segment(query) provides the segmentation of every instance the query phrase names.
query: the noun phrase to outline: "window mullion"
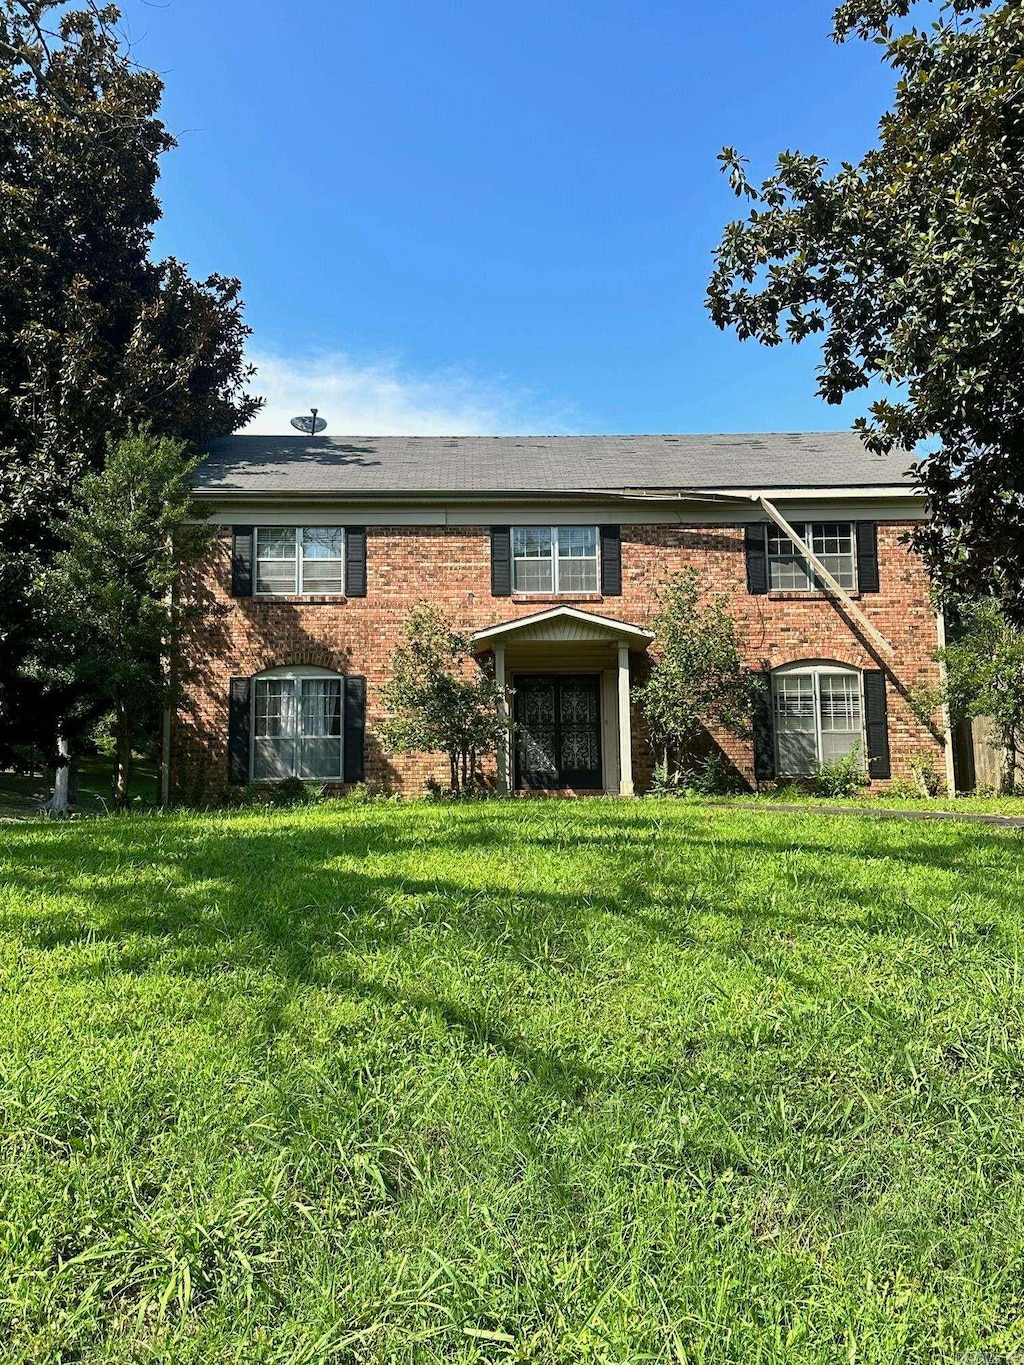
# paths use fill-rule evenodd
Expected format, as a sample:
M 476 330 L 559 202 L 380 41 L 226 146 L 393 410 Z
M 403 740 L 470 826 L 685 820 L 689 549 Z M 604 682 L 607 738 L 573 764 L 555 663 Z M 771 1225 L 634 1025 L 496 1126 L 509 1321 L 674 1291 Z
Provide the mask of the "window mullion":
M 558 528 L 553 525 L 550 529 L 550 553 L 552 561 L 552 577 L 553 593 L 557 595 L 560 591 L 560 585 L 558 569 L 559 563 Z
M 302 535 L 302 527 L 296 525 L 295 532 L 295 589 L 296 595 L 301 595 L 304 587 L 303 576 Z
M 816 745 L 816 757 L 819 765 L 823 764 L 823 748 L 821 714 L 821 703 L 820 674 L 816 671 L 812 675 L 813 685 L 815 725 Z

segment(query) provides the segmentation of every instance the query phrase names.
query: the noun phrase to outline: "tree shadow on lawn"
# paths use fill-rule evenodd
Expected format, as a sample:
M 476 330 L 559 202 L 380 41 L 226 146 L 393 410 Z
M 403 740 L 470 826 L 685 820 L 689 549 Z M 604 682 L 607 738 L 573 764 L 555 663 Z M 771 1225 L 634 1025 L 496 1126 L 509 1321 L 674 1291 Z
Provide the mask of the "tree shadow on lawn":
M 625 819 L 614 815 L 601 817 L 599 834 L 574 829 L 568 838 L 544 828 L 521 840 L 523 845 L 552 851 L 593 849 L 628 857 L 642 856 L 645 873 L 654 855 L 681 846 L 727 855 L 730 851 L 756 861 L 794 856 L 805 858 L 800 867 L 801 885 L 834 884 L 834 866 L 823 880 L 814 876 L 823 858 L 838 859 L 887 872 L 902 873 L 915 868 L 973 880 L 973 889 L 1012 908 L 1017 902 L 1016 892 L 1024 890 L 1024 829 L 939 822 L 930 823 L 922 835 L 920 824 L 878 823 L 844 816 L 826 817 L 770 812 L 774 820 L 763 814 L 680 807 L 667 816 L 654 813 Z M 720 832 L 723 828 L 734 829 L 739 821 L 743 823 L 743 835 Z M 856 886 L 856 878 L 841 878 L 842 886 Z M 799 837 L 793 831 L 794 817 L 801 822 Z
M 578 817 L 572 846 L 585 852 L 556 888 L 520 884 L 533 846 L 544 852 L 551 837 L 527 817 L 503 829 L 500 818 L 426 813 L 381 829 L 370 810 L 363 818 L 326 816 L 313 826 L 301 816 L 219 817 L 211 832 L 202 822 L 158 819 L 15 831 L 0 864 L 0 901 L 12 898 L 0 929 L 39 950 L 56 952 L 54 980 L 92 985 L 157 977 L 229 985 L 236 972 L 255 1003 L 239 1046 L 259 1062 L 279 1032 L 296 1027 L 292 1010 L 318 1008 L 308 989 L 360 1005 L 405 1031 L 414 1052 L 441 1054 L 456 1068 L 496 1055 L 514 1066 L 502 1081 L 502 1101 L 530 1143 L 542 1143 L 550 1105 L 568 1113 L 630 1093 L 657 1107 L 683 1091 L 700 1093 L 699 1106 L 741 1122 L 760 1093 L 769 1095 L 809 1066 L 799 1041 L 809 1002 L 830 1014 L 848 998 L 878 1009 L 868 1042 L 852 1004 L 847 1023 L 829 1023 L 857 1035 L 881 1075 L 906 1026 L 877 1016 L 887 1003 L 863 977 L 863 934 L 915 939 L 932 961 L 946 931 L 897 901 L 865 911 L 865 882 L 822 864 L 822 845 L 806 840 L 795 846 L 801 905 L 794 905 L 792 857 L 766 882 L 765 865 L 784 851 L 771 840 L 724 838 L 691 825 L 673 831 L 684 848 L 673 864 L 639 863 L 635 837 L 620 841 L 604 810 Z M 945 885 L 966 849 L 991 854 L 993 834 L 974 830 L 939 855 L 924 842 L 923 879 Z M 738 1164 L 733 1142 L 724 1129 L 688 1137 L 711 1167 Z M 1017 910 L 1019 877 L 985 887 L 1004 911 Z M 457 862 L 496 850 L 506 857 L 492 868 L 471 861 L 460 878 Z M 637 1012 L 611 1004 L 635 989 L 647 997 Z M 708 875 L 720 848 L 730 856 L 717 885 Z M 789 939 L 822 957 L 790 961 Z M 600 973 L 593 966 L 605 944 L 616 945 Z M 221 1007 L 222 991 L 213 988 L 211 1018 Z M 734 990 L 750 1003 L 741 1011 L 729 997 Z M 736 1061 L 759 1054 L 755 1072 Z M 268 992 L 250 973 L 280 984 Z M 907 970 L 906 954 L 894 958 L 893 970 Z
M 284 816 L 246 825 L 245 817 L 220 817 L 214 831 L 195 836 L 192 825 L 160 821 L 17 830 L 7 843 L 13 857 L 5 875 L 8 888 L 41 904 L 51 897 L 64 909 L 18 910 L 0 919 L 0 926 L 47 950 L 84 942 L 122 944 L 116 965 L 93 968 L 98 974 L 166 969 L 200 976 L 228 965 L 272 967 L 296 982 L 327 985 L 336 979 L 339 961 L 403 949 L 414 938 L 442 942 L 447 956 L 500 953 L 519 970 L 577 972 L 589 966 L 594 923 L 602 914 L 631 922 L 642 934 L 680 951 L 703 942 L 724 953 L 736 944 L 705 935 L 704 915 L 734 922 L 746 938 L 758 930 L 818 929 L 900 936 L 946 932 L 885 878 L 888 866 L 902 875 L 910 863 L 924 872 L 914 885 L 954 905 L 965 859 L 982 855 L 993 863 L 973 870 L 970 889 L 1002 913 L 1017 909 L 1022 884 L 998 856 L 1014 833 L 970 828 L 946 846 L 923 839 L 895 840 L 890 826 L 864 847 L 836 848 L 830 840 L 778 840 L 778 830 L 741 839 L 705 829 L 705 821 L 623 820 L 604 806 L 567 824 L 565 840 L 544 821 L 517 818 L 511 826 L 491 815 L 428 809 L 403 814 L 402 828 L 373 819 L 308 821 Z M 583 850 L 577 889 L 568 891 L 523 886 L 517 877 L 533 848 L 572 859 Z M 480 877 L 476 858 L 488 851 L 514 854 L 505 882 Z M 650 838 L 660 832 L 687 854 L 666 867 L 651 859 Z M 776 876 L 764 878 L 773 858 L 786 857 Z M 443 872 L 431 876 L 428 859 L 439 855 Z M 417 875 L 386 865 L 405 858 Z M 850 860 L 843 871 L 827 853 Z M 458 860 L 466 862 L 466 878 L 458 879 Z M 637 844 L 649 855 L 638 863 Z
M 32 948 L 55 952 L 43 989 L 76 979 L 87 990 L 118 979 L 128 984 L 129 1008 L 75 1029 L 87 1047 L 92 1028 L 123 1030 L 131 1043 L 174 979 L 224 983 L 224 992 L 251 993 L 252 1009 L 236 1009 L 237 1053 L 216 1065 L 242 1087 L 270 1075 L 282 1085 L 281 1119 L 268 1121 L 269 1141 L 287 1149 L 300 1105 L 322 1106 L 309 1069 L 322 1067 L 341 1091 L 351 1086 L 355 1068 L 374 1069 L 403 1101 L 389 1106 L 385 1138 L 374 1136 L 375 1111 L 351 1131 L 412 1152 L 433 1119 L 417 1094 L 407 1101 L 400 1088 L 417 1082 L 385 1070 L 428 1075 L 430 1094 L 451 1073 L 455 1116 L 476 1102 L 475 1077 L 486 1069 L 490 1086 L 479 1101 L 515 1133 L 515 1150 L 542 1163 L 556 1188 L 563 1151 L 596 1144 L 595 1169 L 643 1185 L 716 1191 L 721 1173 L 748 1172 L 768 1190 L 792 1188 L 794 1203 L 825 1189 L 824 1238 L 885 1196 L 862 1171 L 908 1158 L 884 1123 L 864 1133 L 865 1109 L 845 1107 L 851 1069 L 865 1092 L 883 1089 L 898 1037 L 882 1020 L 861 1055 L 834 1048 L 818 1063 L 802 1000 L 821 998 L 825 988 L 778 957 L 781 935 L 801 931 L 813 951 L 826 936 L 913 932 L 933 944 L 941 932 L 889 903 L 884 920 L 867 922 L 855 849 L 843 874 L 822 859 L 832 849 L 808 837 L 786 847 L 751 824 L 748 838 L 706 828 L 703 818 L 626 820 L 597 804 L 574 817 L 447 810 L 377 810 L 139 820 L 17 829 L 0 849 L 0 928 Z M 964 855 L 989 858 L 1008 836 L 975 831 L 941 850 L 917 839 L 921 885 L 944 891 Z M 325 1007 L 320 992 L 358 1003 L 386 1024 L 377 1038 L 374 1018 L 331 1059 L 332 1029 L 311 1030 L 307 1049 L 301 1014 Z M 629 1040 L 635 1016 L 610 1006 L 608 984 L 615 990 L 666 991 Z M 489 1160 L 513 1165 L 504 1149 L 489 1157 L 467 1149 L 450 1183 L 468 1189 Z M 855 982 L 862 954 L 857 946 L 833 959 L 829 996 Z M 980 894 L 999 892 L 1001 909 L 1016 910 L 1021 877 L 993 873 Z M 557 1008 L 534 1022 L 520 989 L 535 982 L 543 1005 L 546 980 Z M 202 987 L 183 999 L 187 1015 L 209 1007 L 213 1028 L 220 990 Z M 695 969 L 663 984 L 657 972 L 677 954 L 697 954 Z M 288 1029 L 298 1033 L 279 1079 L 274 1044 Z M 605 1218 L 604 1203 L 578 1205 L 565 1193 L 571 1217 Z M 772 1105 L 784 1085 L 792 1087 L 789 1116 L 777 1128 Z M 574 998 L 591 1006 L 588 1023 L 563 1028 Z M 651 857 L 658 831 L 680 846 L 671 860 Z M 871 865 L 876 880 L 900 857 L 895 841 Z M 707 999 L 676 1021 L 673 1006 L 687 991 Z M 779 978 L 792 988 L 768 1000 L 760 1039 L 755 1036 L 761 1004 Z M 847 1041 L 862 1027 L 853 1016 L 827 1030 Z M 173 1117 L 177 1073 L 169 1063 L 164 1104 Z M 923 1103 L 893 1082 L 887 1103 Z M 732 984 L 753 1004 L 743 1009 L 719 993 Z M 164 978 L 133 1002 L 131 981 Z M 595 947 L 610 944 L 608 962 L 594 971 Z M 944 1170 L 924 1141 L 921 1161 Z M 318 1167 L 311 1162 L 308 1187 L 317 1191 Z M 82 1109 L 82 1133 L 96 1121 Z M 845 1175 L 830 1169 L 842 1152 Z M 140 1147 L 147 1118 L 137 1118 Z M 558 1141 L 563 1122 L 573 1142 Z M 782 1016 L 794 1004 L 792 1029 Z

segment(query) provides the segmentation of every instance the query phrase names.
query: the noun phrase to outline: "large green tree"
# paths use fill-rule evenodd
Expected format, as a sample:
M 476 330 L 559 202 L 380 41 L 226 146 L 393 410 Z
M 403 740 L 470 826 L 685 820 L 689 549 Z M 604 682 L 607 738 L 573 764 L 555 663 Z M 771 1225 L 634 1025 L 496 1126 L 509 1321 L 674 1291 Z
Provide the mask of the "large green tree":
M 1024 12 L 1021 0 L 961 0 L 933 5 L 928 28 L 909 27 L 910 0 L 847 0 L 834 15 L 834 37 L 872 39 L 899 77 L 892 108 L 881 120 L 877 145 L 859 162 L 832 171 L 820 156 L 786 151 L 764 183 L 751 183 L 736 149 L 726 148 L 721 157 L 735 193 L 750 203 L 747 216 L 725 228 L 708 291 L 708 307 L 717 325 L 770 346 L 819 334 L 823 344 L 817 392 L 831 404 L 873 383 L 885 388 L 859 427 L 870 449 L 938 450 L 920 468 L 931 511 L 917 538 L 940 582 L 981 593 L 995 588 L 1013 618 L 1024 620 Z
M 52 567 L 40 578 L 41 614 L 48 628 L 38 656 L 37 676 L 63 691 L 71 683 L 80 711 L 91 715 L 107 709 L 112 715 L 116 762 L 111 796 L 119 809 L 127 802 L 134 747 L 159 724 L 162 711 L 174 701 L 176 645 L 183 618 L 171 600 L 181 557 L 195 557 L 209 540 L 209 529 L 193 520 L 188 478 L 196 462 L 187 460 L 182 443 L 144 431 L 111 442 L 102 470 L 83 476 L 78 499 L 63 525 L 63 544 Z M 58 797 L 53 812 L 66 813 Z
M 38 683 L 25 680 L 21 662 L 34 647 L 41 622 L 32 609 L 34 580 L 53 558 L 61 526 L 82 475 L 102 466 L 107 439 L 147 422 L 154 433 L 193 442 L 242 426 L 260 404 L 244 390 L 251 373 L 243 358 L 246 335 L 237 280 L 215 275 L 197 282 L 179 261 L 150 259 L 153 226 L 161 214 L 155 191 L 160 156 L 175 144 L 158 115 L 163 82 L 132 61 L 118 33 L 119 9 L 87 2 L 72 8 L 55 0 L 0 0 L 0 726 L 40 719 Z

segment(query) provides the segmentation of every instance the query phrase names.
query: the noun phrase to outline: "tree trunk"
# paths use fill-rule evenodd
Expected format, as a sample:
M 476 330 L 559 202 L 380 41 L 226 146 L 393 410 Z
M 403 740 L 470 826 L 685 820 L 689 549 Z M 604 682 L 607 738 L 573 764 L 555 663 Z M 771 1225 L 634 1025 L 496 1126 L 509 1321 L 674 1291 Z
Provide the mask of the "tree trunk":
M 70 766 L 70 744 L 63 730 L 59 728 L 57 739 L 57 759 L 53 791 L 43 808 L 51 817 L 60 819 L 68 817 L 70 813 L 69 790 Z
M 132 762 L 131 745 L 130 738 L 123 717 L 119 717 L 116 724 L 116 736 L 115 767 L 113 787 L 113 801 L 116 809 L 123 810 L 127 804 Z

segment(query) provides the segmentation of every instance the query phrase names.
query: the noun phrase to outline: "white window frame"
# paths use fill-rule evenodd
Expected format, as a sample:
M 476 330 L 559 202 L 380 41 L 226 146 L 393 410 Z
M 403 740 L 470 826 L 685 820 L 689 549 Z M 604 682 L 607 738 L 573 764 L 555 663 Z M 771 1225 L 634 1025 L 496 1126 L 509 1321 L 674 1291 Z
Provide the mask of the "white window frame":
M 294 683 L 293 695 L 297 698 L 304 680 L 324 679 L 340 682 L 341 720 L 339 736 L 339 755 L 337 775 L 319 776 L 300 780 L 316 782 L 342 782 L 344 778 L 345 748 L 345 675 L 330 669 L 315 666 L 271 668 L 256 675 L 252 679 L 250 709 L 249 776 L 252 782 L 266 784 L 287 780 L 298 772 L 276 777 L 257 777 L 255 773 L 256 759 L 256 740 L 261 737 L 256 734 L 257 696 L 260 682 L 285 681 Z M 299 744 L 302 739 L 296 722 L 295 734 L 281 736 Z M 300 709 L 293 699 L 293 709 L 297 718 L 300 713 Z M 297 761 L 292 765 L 295 770 L 302 765 Z
M 511 527 L 511 543 L 512 591 L 515 595 L 544 597 L 601 593 L 601 540 L 599 525 L 584 525 L 556 525 L 544 526 L 520 525 Z M 592 531 L 595 538 L 595 550 L 593 555 L 566 557 L 577 560 L 593 561 L 595 568 L 595 588 L 564 588 L 560 586 L 558 543 L 559 531 L 582 530 Z M 517 532 L 546 531 L 550 538 L 551 588 L 527 589 L 516 586 L 517 565 L 520 560 L 527 563 L 544 563 L 543 556 L 529 557 L 516 555 L 516 538 Z
M 781 777 L 810 777 L 824 762 L 823 754 L 820 679 L 824 676 L 841 676 L 856 679 L 859 699 L 859 731 L 857 741 L 861 763 L 867 768 L 866 726 L 863 671 L 852 667 L 834 663 L 802 663 L 783 666 L 772 671 L 771 684 L 772 730 L 776 773 Z M 816 767 L 809 772 L 799 772 L 788 769 L 783 765 L 779 741 L 779 724 L 776 702 L 776 680 L 793 677 L 812 677 L 813 687 L 815 757 Z
M 346 591 L 347 534 L 344 527 L 315 525 L 302 525 L 293 527 L 267 526 L 254 528 L 253 562 L 253 595 L 270 597 L 277 596 L 344 596 Z M 304 568 L 303 539 L 305 531 L 327 530 L 341 534 L 341 586 L 336 589 L 318 588 L 307 592 L 304 585 Z M 259 542 L 261 532 L 279 532 L 289 529 L 294 530 L 295 546 L 295 576 L 293 589 L 284 591 L 259 588 Z
M 811 593 L 819 593 L 824 591 L 813 566 L 805 562 L 803 557 L 781 529 L 770 524 L 764 527 L 768 587 L 769 591 Z M 827 564 L 827 557 L 814 545 L 814 528 L 832 525 L 846 528 L 850 534 L 852 580 L 850 584 L 843 584 L 840 576 L 832 567 L 831 572 L 846 592 L 859 592 L 857 541 L 855 522 L 840 520 L 792 522 L 793 529 L 801 536 L 805 544 Z M 789 562 L 795 559 L 805 573 L 808 580 L 807 587 L 779 587 L 772 583 L 772 565 Z M 774 535 L 788 542 L 792 548 L 793 554 L 780 554 L 771 552 L 771 542 Z

